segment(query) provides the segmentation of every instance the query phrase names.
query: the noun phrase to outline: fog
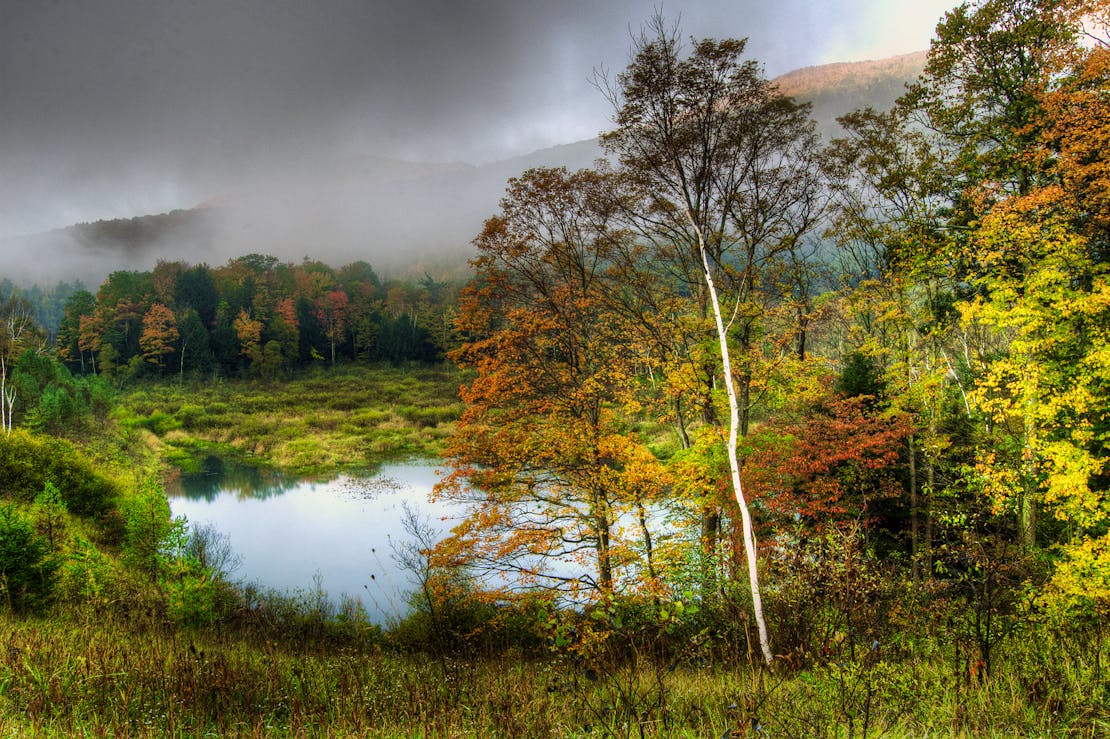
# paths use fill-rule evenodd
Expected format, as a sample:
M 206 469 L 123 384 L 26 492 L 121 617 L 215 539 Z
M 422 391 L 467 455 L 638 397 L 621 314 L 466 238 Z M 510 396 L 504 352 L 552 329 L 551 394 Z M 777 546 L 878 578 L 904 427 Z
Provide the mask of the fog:
M 464 253 L 484 217 L 493 212 L 505 179 L 526 163 L 588 165 L 597 151 L 589 143 L 517 159 L 537 150 L 591 139 L 610 124 L 607 103 L 589 81 L 595 69 L 619 70 L 626 64 L 632 35 L 655 10 L 655 1 L 440 0 L 420 2 L 397 0 L 142 0 L 0 0 L 0 274 L 39 280 L 80 276 L 94 281 L 109 268 L 150 266 L 157 257 L 221 263 L 231 256 L 255 250 L 292 260 L 310 256 L 335 263 L 357 259 L 396 265 Z M 874 58 L 926 47 L 935 23 L 952 0 L 930 0 L 892 11 L 888 0 L 828 1 L 693 0 L 661 9 L 690 35 L 750 37 L 749 52 L 772 76 L 801 66 L 848 59 Z M 193 208 L 204 203 L 205 224 L 197 233 L 182 233 L 138 251 L 101 253 L 63 229 L 71 224 Z

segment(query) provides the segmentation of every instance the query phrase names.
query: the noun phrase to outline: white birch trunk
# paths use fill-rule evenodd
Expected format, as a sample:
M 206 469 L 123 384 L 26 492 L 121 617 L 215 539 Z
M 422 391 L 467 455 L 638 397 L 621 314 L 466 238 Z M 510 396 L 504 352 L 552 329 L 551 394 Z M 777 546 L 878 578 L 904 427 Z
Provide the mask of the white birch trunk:
M 756 544 L 751 517 L 742 489 L 737 452 L 739 421 L 739 406 L 732 374 L 726 327 L 722 316 L 702 230 L 695 225 L 707 288 L 715 319 L 720 348 L 725 385 L 730 407 L 730 426 L 727 450 L 734 493 L 741 513 L 745 551 L 747 560 L 753 607 L 763 659 L 767 665 L 771 665 L 773 661 L 766 624 L 764 618 L 758 576 Z
M 10 433 L 11 427 L 7 401 L 8 397 L 6 362 L 4 357 L 0 355 L 0 427 L 6 433 Z

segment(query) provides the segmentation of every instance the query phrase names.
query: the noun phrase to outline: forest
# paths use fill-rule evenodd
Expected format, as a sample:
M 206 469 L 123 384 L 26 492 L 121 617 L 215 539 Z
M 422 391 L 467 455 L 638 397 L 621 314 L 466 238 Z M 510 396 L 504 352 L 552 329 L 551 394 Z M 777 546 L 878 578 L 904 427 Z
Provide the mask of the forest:
M 841 135 L 823 141 L 807 106 L 781 94 L 737 39 L 690 39 L 659 13 L 643 26 L 624 71 L 594 80 L 613 108 L 613 128 L 600 137 L 608 158 L 587 170 L 533 169 L 516 176 L 477 237 L 469 282 L 382 280 L 369 264 L 288 263 L 253 253 L 218 267 L 161 261 L 151 272 L 114 272 L 95 292 L 66 286 L 52 327 L 26 295 L 6 285 L 0 337 L 0 475 L 10 504 L 0 510 L 0 578 L 8 612 L 1 632 L 10 645 L 40 643 L 36 632 L 76 624 L 100 652 L 63 638 L 54 658 L 88 675 L 79 687 L 22 646 L 0 658 L 0 716 L 45 731 L 331 735 L 661 736 L 1104 735 L 1110 728 L 1110 680 L 1103 669 L 1110 609 L 1110 159 L 1110 7 L 1102 0 L 981 0 L 942 18 L 923 73 L 890 111 L 859 110 L 840 119 Z M 434 496 L 464 505 L 466 516 L 438 543 L 414 520 L 399 556 L 418 581 L 408 617 L 383 627 L 348 609 L 260 595 L 231 583 L 207 554 L 214 538 L 171 521 L 158 485 L 169 437 L 155 421 L 213 385 L 223 407 L 257 387 L 287 400 L 289 418 L 304 414 L 310 387 L 396 382 L 407 372 L 426 377 L 443 403 L 407 421 L 434 428 L 419 450 L 441 455 L 446 472 Z M 156 635 L 144 646 L 122 635 L 138 623 Z M 125 675 L 117 703 L 107 673 Z M 273 465 L 289 464 L 263 443 Z

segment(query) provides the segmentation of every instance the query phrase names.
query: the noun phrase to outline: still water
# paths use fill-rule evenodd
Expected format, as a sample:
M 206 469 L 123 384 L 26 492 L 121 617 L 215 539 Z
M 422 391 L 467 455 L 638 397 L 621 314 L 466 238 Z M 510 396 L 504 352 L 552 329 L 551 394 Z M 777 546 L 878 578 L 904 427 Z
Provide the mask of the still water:
M 372 620 L 384 622 L 405 614 L 408 594 L 416 587 L 411 575 L 399 568 L 393 558 L 394 546 L 411 541 L 402 524 L 405 504 L 443 536 L 454 522 L 458 510 L 445 503 L 430 503 L 427 497 L 440 476 L 435 466 L 427 463 L 384 464 L 376 474 L 364 477 L 342 476 L 327 481 L 298 479 L 231 464 L 214 457 L 206 459 L 202 473 L 184 476 L 167 488 L 172 514 L 187 517 L 190 523 L 212 523 L 227 539 L 242 561 L 231 579 L 293 594 L 313 592 L 319 586 L 337 603 L 344 595 L 359 599 Z

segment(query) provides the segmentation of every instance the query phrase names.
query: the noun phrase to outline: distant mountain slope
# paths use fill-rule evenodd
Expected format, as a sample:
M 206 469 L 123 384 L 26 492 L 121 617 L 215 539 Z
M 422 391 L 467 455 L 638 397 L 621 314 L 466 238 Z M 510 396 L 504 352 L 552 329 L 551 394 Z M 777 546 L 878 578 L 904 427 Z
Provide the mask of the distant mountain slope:
M 215 194 L 201 207 L 162 214 L 93 222 L 0 243 L 0 277 L 43 284 L 79 278 L 94 288 L 114 269 L 150 269 L 159 258 L 220 265 L 230 258 L 252 252 L 266 253 L 291 262 L 309 256 L 339 265 L 364 258 L 386 273 L 462 274 L 472 250 L 470 243 L 486 218 L 495 213 L 507 180 L 532 167 L 563 166 L 573 170 L 592 165 L 603 154 L 595 138 L 483 165 L 407 162 L 375 157 L 320 161 L 290 156 L 277 158 L 241 175 L 231 190 Z M 840 134 L 835 118 L 863 106 L 887 109 L 924 67 L 925 52 L 874 61 L 832 64 L 796 70 L 775 79 L 782 92 L 811 103 L 819 129 L 826 138 Z
M 841 134 L 836 118 L 855 110 L 870 107 L 882 110 L 889 109 L 906 90 L 906 84 L 915 80 L 924 68 L 927 52 L 920 51 L 879 60 L 839 63 L 807 67 L 792 71 L 774 79 L 782 93 L 812 104 L 814 117 L 822 134 L 827 138 Z
M 79 223 L 64 230 L 68 236 L 81 245 L 94 250 L 106 246 L 130 256 L 139 256 L 157 243 L 169 240 L 178 241 L 185 236 L 192 238 L 202 234 L 206 223 L 203 208 L 173 210 L 167 213 L 148 215 L 127 219 L 102 220 L 90 223 Z

